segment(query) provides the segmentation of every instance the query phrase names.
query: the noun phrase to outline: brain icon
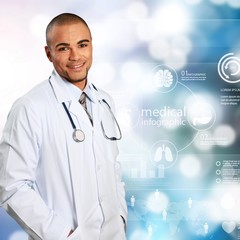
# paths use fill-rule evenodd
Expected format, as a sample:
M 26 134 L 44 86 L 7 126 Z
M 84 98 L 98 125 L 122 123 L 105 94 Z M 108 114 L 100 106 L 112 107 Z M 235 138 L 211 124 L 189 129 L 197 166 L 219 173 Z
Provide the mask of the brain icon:
M 161 69 L 155 74 L 154 81 L 157 87 L 162 88 L 160 87 L 164 87 L 168 88 L 172 85 L 173 81 L 173 76 L 171 72 L 167 69 L 163 70 Z

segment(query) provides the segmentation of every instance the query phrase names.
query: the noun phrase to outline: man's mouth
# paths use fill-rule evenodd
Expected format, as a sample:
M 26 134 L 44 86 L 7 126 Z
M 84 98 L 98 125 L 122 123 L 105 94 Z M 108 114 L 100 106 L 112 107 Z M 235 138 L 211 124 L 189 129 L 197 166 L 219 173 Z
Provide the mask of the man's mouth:
M 74 65 L 71 65 L 67 66 L 71 69 L 75 70 L 79 70 L 83 67 L 84 63 L 80 64 Z

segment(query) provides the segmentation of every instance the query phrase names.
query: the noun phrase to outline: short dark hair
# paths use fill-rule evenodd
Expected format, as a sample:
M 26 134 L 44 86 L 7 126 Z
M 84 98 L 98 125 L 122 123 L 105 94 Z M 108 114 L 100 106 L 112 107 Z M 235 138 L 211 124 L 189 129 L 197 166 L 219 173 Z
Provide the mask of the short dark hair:
M 89 29 L 90 35 L 91 33 L 90 29 L 89 27 L 85 20 L 79 16 L 75 14 L 71 13 L 63 13 L 55 17 L 51 20 L 47 26 L 46 31 L 46 42 L 49 47 L 50 40 L 49 39 L 49 33 L 54 26 L 58 26 L 67 24 L 78 23 L 82 23 Z

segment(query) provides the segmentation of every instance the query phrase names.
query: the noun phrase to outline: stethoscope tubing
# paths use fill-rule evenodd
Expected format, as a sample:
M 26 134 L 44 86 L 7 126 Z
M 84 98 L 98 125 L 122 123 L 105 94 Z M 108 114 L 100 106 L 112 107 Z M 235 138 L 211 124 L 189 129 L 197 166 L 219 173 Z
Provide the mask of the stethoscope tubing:
M 73 129 L 76 129 L 76 126 L 67 108 L 65 102 L 62 102 L 62 104 L 64 108 L 71 123 Z
M 74 131 L 73 132 L 73 138 L 75 142 L 83 142 L 85 138 L 85 134 L 84 133 L 81 129 L 77 129 L 76 126 L 66 105 L 65 102 L 62 102 L 62 104 L 64 108 L 65 112 L 66 112 L 71 124 Z M 99 103 L 103 102 L 107 105 L 115 123 L 116 123 L 118 129 L 119 135 L 119 137 L 108 137 L 105 132 L 102 122 L 101 120 L 101 126 L 103 134 L 105 138 L 110 140 L 113 141 L 120 140 L 122 137 L 122 135 L 120 127 L 117 120 L 112 111 L 110 106 L 106 100 L 104 99 L 100 100 L 99 99 Z

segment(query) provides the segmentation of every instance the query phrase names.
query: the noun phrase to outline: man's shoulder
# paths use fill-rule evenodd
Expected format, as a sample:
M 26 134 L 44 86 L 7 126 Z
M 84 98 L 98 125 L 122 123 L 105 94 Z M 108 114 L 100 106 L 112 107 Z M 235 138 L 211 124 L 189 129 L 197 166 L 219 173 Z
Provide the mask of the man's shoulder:
M 49 96 L 50 85 L 47 79 L 44 81 L 36 85 L 26 93 L 20 97 L 14 102 L 13 107 L 23 107 L 25 108 L 29 106 L 41 103 L 44 103 L 47 98 L 48 94 Z
M 31 89 L 24 95 L 23 94 L 22 98 L 37 98 L 35 97 L 40 96 L 46 94 L 46 90 L 47 91 L 50 89 L 50 85 L 48 80 L 44 80 L 46 81 L 43 81 L 36 85 Z

